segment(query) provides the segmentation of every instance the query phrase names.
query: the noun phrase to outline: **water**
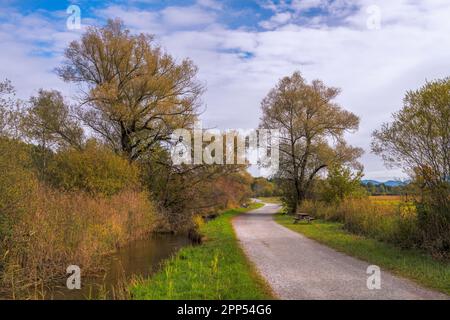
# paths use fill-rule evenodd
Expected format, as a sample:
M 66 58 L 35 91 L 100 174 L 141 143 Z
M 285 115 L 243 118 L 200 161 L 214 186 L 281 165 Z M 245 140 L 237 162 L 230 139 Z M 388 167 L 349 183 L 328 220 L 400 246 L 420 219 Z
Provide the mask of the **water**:
M 113 291 L 117 289 L 118 284 L 123 283 L 133 277 L 147 277 L 158 271 L 163 261 L 169 258 L 180 249 L 191 244 L 187 236 L 165 235 L 156 235 L 149 239 L 136 241 L 121 249 L 111 256 L 105 257 L 106 272 L 101 276 L 86 278 L 82 278 L 81 282 L 82 286 L 82 290 L 70 290 L 66 288 L 65 283 L 56 284 L 48 291 L 46 299 L 69 300 L 79 300 L 105 298 L 109 299 L 114 298 Z

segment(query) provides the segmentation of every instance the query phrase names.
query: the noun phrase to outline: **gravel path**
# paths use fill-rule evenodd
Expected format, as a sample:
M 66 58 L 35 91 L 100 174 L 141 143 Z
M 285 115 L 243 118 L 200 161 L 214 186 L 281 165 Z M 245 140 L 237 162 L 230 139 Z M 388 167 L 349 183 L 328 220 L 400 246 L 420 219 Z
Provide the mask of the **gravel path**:
M 366 272 L 369 264 L 336 251 L 309 239 L 278 224 L 273 220 L 272 215 L 280 209 L 278 205 L 269 204 L 264 207 L 238 217 L 233 222 L 238 238 L 247 255 L 270 285 L 279 299 L 393 299 L 397 300 L 416 299 L 448 299 L 448 296 L 422 288 L 408 280 L 393 276 L 387 272 L 381 270 L 381 290 L 368 290 L 367 285 L 367 280 L 369 276 Z

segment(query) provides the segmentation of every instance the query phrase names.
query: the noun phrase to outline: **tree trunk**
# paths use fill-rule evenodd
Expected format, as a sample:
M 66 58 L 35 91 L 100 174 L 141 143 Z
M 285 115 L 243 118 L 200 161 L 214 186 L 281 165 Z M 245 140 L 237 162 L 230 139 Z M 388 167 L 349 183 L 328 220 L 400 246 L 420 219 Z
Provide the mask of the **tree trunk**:
M 126 154 L 127 158 L 131 161 L 133 160 L 133 149 L 131 144 L 131 140 L 127 131 L 123 124 L 121 126 L 121 141 L 122 151 Z

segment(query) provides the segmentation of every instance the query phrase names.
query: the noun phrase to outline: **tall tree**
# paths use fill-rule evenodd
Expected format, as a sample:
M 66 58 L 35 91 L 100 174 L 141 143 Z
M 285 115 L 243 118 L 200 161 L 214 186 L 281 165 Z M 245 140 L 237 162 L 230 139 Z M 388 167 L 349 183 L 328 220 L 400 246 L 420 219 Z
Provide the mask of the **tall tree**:
M 143 153 L 153 150 L 160 142 L 169 141 L 170 135 L 174 129 L 188 127 L 197 117 L 200 96 L 203 91 L 202 85 L 196 80 L 197 68 L 189 59 L 177 63 L 175 59 L 156 45 L 153 36 L 144 34 L 134 35 L 128 31 L 120 20 L 110 20 L 104 28 L 90 27 L 79 41 L 72 42 L 65 53 L 66 60 L 63 66 L 56 70 L 65 81 L 78 83 L 84 88 L 83 105 L 80 114 L 85 123 L 116 150 L 125 153 L 130 160 L 137 160 Z
M 309 85 L 298 71 L 291 76 L 281 79 L 277 86 L 271 90 L 262 103 L 263 116 L 261 120 L 261 127 L 267 129 L 280 129 L 280 169 L 277 175 L 283 181 L 287 182 L 285 188 L 285 197 L 291 210 L 295 212 L 299 203 L 306 198 L 315 178 L 332 163 L 349 163 L 357 166 L 356 159 L 362 154 L 362 150 L 347 145 L 344 139 L 344 133 L 348 131 L 357 130 L 359 125 L 359 118 L 352 113 L 344 110 L 333 101 L 339 94 L 339 89 L 325 86 L 321 80 L 315 80 Z
M 417 204 L 420 225 L 423 231 L 424 246 L 448 255 L 450 250 L 450 78 L 425 83 L 423 87 L 415 91 L 409 91 L 405 96 L 403 109 L 393 115 L 393 122 L 384 124 L 380 130 L 374 132 L 372 148 L 373 152 L 382 156 L 388 166 L 397 166 L 404 169 L 412 175 L 413 179 L 422 190 L 422 202 Z
M 373 152 L 383 157 L 386 163 L 391 166 L 397 166 L 407 170 L 412 173 L 416 172 L 424 178 L 428 188 L 435 188 L 450 180 L 450 78 L 431 82 L 416 91 L 409 91 L 404 98 L 404 106 L 402 110 L 394 114 L 392 123 L 385 123 L 380 130 L 374 132 L 372 147 Z

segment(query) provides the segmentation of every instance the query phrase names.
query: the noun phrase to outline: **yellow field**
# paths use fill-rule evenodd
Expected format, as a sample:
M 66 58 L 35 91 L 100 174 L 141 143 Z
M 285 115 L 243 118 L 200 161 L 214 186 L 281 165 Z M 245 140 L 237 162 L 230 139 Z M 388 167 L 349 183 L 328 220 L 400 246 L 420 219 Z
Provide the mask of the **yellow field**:
M 370 196 L 369 198 L 371 202 L 377 205 L 388 206 L 394 206 L 398 205 L 405 200 L 400 196 Z
M 405 198 L 401 196 L 392 195 L 386 195 L 384 196 L 370 196 L 369 198 L 372 203 L 380 205 L 398 205 L 403 202 L 407 202 Z M 282 203 L 280 197 L 259 197 L 258 199 L 264 202 L 269 203 L 281 204 Z
M 374 201 L 401 201 L 402 199 L 402 197 L 401 196 L 391 195 L 386 195 L 384 196 L 370 196 L 369 198 Z

